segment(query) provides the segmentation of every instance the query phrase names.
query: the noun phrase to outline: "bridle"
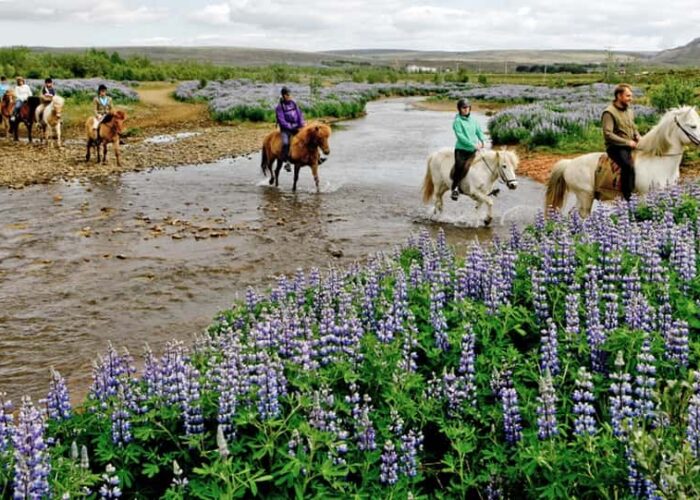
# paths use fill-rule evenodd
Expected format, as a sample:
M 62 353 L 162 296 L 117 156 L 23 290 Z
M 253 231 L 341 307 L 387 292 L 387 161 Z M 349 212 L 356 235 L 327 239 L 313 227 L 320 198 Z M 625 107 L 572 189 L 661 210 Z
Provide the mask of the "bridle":
M 674 121 L 676 124 L 684 133 L 691 142 L 697 146 L 700 146 L 700 138 L 699 138 L 694 134 L 690 131 L 685 128 L 683 124 L 679 121 L 677 116 L 675 116 Z
M 494 168 L 490 166 L 484 154 L 482 153 L 481 158 L 486 166 L 493 176 L 494 174 L 497 176 L 507 185 L 509 186 L 513 183 L 517 182 L 517 178 L 510 179 L 506 178 L 505 174 L 504 169 L 499 169 L 497 165 L 496 168 L 497 172 L 494 172 Z

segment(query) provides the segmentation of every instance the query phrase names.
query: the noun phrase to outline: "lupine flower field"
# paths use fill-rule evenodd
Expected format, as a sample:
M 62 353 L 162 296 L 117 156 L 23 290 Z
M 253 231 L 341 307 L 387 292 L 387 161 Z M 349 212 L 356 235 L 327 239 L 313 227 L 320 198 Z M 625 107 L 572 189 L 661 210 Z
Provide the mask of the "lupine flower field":
M 299 270 L 294 276 L 280 276 L 268 292 L 248 290 L 245 299 L 222 313 L 189 345 L 172 340 L 158 357 L 146 346 L 138 372 L 133 355 L 110 345 L 94 362 L 92 386 L 84 403 L 72 409 L 65 380 L 52 369 L 45 400 L 9 402 L 0 395 L 0 494 L 17 498 L 110 498 L 138 495 L 145 498 L 317 497 L 408 498 L 428 497 L 535 498 L 699 498 L 700 490 L 700 371 L 699 183 L 651 193 L 647 198 L 599 207 L 590 218 L 541 214 L 522 232 L 513 227 L 509 238 L 471 247 L 465 255 L 454 255 L 440 232 L 435 241 L 425 233 L 411 237 L 406 244 L 345 269 Z
M 82 95 L 91 98 L 97 95 L 97 89 L 100 84 L 105 84 L 108 88 L 108 92 L 112 97 L 121 101 L 139 101 L 139 96 L 135 90 L 122 82 L 97 78 L 79 79 L 60 79 L 56 78 L 54 80 L 54 87 L 59 95 L 66 97 L 72 97 Z M 36 96 L 44 84 L 44 79 L 28 79 L 27 83 L 33 90 Z

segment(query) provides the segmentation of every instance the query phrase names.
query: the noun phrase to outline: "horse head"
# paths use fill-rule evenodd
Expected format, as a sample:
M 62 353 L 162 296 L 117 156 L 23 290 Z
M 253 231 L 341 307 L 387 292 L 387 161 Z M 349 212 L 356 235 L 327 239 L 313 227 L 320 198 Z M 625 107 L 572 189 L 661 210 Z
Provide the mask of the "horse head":
M 496 151 L 496 166 L 498 175 L 502 182 L 506 184 L 508 188 L 512 190 L 516 189 L 518 184 L 515 172 L 519 161 L 517 155 L 512 151 L 503 148 L 499 151 Z
M 331 130 L 329 126 L 325 124 L 318 124 L 314 126 L 313 133 L 316 139 L 316 143 L 326 156 L 330 154 L 329 138 L 331 133 Z
M 678 127 L 682 133 L 680 139 L 683 144 L 693 144 L 700 147 L 700 117 L 696 109 L 690 105 L 679 109 L 677 114 L 674 117 L 674 122 Z
M 64 99 L 59 96 L 54 96 L 49 106 L 51 106 L 53 117 L 54 115 L 57 120 L 61 120 L 62 111 L 64 104 Z
M 127 117 L 126 112 L 119 110 L 114 113 L 112 118 L 111 125 L 112 130 L 117 134 L 121 134 L 123 131 L 123 124 Z

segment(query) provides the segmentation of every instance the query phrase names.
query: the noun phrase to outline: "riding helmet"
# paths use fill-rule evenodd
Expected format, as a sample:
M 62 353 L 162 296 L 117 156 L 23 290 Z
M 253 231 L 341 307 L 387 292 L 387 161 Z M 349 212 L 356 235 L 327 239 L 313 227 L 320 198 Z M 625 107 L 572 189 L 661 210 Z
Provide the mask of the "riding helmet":
M 464 98 L 460 98 L 457 102 L 457 108 L 458 110 L 464 107 L 470 107 L 471 105 L 468 99 Z
M 290 95 L 290 90 L 288 87 L 284 86 L 281 90 L 281 96 Z
M 107 90 L 107 88 L 105 84 L 100 84 L 98 87 L 98 92 L 100 92 L 102 90 Z

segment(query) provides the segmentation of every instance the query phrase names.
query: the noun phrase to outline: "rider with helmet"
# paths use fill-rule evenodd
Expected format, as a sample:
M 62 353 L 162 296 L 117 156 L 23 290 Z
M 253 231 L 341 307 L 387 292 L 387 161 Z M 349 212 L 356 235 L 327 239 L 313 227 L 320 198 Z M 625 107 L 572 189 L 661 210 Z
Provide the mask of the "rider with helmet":
M 40 93 L 40 103 L 36 110 L 37 116 L 41 117 L 44 109 L 50 104 L 56 94 L 56 90 L 54 86 L 51 78 L 46 78 L 43 86 Z
M 289 152 L 291 139 L 305 124 L 302 111 L 291 97 L 291 92 L 286 86 L 281 88 L 281 96 L 278 104 L 276 108 L 276 119 L 280 129 L 283 147 L 282 152 L 282 159 L 285 163 L 285 170 L 290 170 L 289 160 L 290 162 Z
M 105 84 L 100 84 L 98 87 L 98 95 L 93 100 L 95 118 L 93 127 L 96 131 L 107 114 L 112 114 L 114 110 L 111 97 L 107 95 L 107 88 Z
M 452 185 L 451 198 L 456 201 L 459 195 L 459 185 L 462 179 L 467 175 L 469 168 L 475 157 L 477 150 L 484 147 L 484 136 L 479 124 L 471 114 L 471 105 L 467 99 L 462 98 L 458 100 L 457 105 L 458 113 L 455 117 L 453 123 L 453 130 L 457 139 L 454 150 L 455 164 Z

